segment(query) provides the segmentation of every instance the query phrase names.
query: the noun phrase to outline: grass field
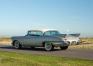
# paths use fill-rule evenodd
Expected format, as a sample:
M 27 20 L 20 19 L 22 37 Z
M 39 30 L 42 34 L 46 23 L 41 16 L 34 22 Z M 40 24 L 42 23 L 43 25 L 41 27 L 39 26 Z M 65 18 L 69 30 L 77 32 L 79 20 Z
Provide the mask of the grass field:
M 93 38 L 81 38 L 82 43 L 85 44 L 93 44 Z
M 76 45 L 70 46 L 68 47 L 72 49 L 76 49 L 89 50 L 93 50 L 93 44 L 83 44 L 81 45 Z
M 0 37 L 0 44 L 5 44 L 10 45 L 11 43 L 12 42 L 10 37 Z
M 27 54 L 16 53 L 12 52 L 6 52 L 0 51 L 0 66 L 93 66 L 93 60 L 81 59 L 71 58 L 61 57 L 55 56 L 45 55 L 47 56 L 43 55 L 39 55 Z

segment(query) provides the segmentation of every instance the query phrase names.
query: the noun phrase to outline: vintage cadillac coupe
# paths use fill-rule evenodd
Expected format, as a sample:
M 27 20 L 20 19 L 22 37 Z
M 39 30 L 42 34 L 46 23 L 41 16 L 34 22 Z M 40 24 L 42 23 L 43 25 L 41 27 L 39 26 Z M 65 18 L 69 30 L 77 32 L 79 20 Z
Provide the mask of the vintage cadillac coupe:
M 68 48 L 69 44 L 65 41 L 61 38 L 63 37 L 56 36 L 52 36 L 58 32 L 54 32 L 53 34 L 53 31 L 51 35 L 49 32 L 49 31 L 44 32 L 40 30 L 31 30 L 27 32 L 27 35 L 23 36 L 19 36 L 11 37 L 12 41 L 12 46 L 13 46 L 18 49 L 19 49 L 23 47 L 29 47 L 33 48 L 38 47 L 45 47 L 43 48 L 47 51 L 53 50 L 55 46 L 56 47 L 60 47 L 62 50 L 66 50 Z

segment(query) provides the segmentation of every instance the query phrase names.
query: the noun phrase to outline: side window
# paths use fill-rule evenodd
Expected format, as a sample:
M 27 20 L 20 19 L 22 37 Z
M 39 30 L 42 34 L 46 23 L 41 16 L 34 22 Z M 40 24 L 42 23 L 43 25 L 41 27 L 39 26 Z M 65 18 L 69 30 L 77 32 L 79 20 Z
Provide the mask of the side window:
M 46 31 L 44 35 L 50 36 L 51 34 L 51 33 L 47 31 L 47 33 Z
M 51 35 L 56 35 L 56 32 L 51 32 Z

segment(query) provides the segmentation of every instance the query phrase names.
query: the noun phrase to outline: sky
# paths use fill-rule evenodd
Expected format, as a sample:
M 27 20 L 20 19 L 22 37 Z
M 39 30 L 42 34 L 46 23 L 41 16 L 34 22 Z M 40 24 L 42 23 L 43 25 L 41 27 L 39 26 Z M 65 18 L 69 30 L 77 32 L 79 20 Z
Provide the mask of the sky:
M 0 36 L 8 36 L 21 35 L 25 35 L 28 30 L 35 29 L 55 29 L 61 32 L 62 33 L 80 33 L 82 37 L 83 36 L 87 36 L 92 37 L 93 35 L 93 29 L 92 31 L 93 25 L 93 0 L 0 0 Z

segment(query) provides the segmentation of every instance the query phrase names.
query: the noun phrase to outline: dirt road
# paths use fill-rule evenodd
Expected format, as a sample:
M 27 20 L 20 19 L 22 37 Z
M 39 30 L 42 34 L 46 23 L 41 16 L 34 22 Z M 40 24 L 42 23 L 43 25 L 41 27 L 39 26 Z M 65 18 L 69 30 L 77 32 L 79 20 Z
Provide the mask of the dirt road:
M 88 49 L 76 48 L 72 46 L 71 46 L 66 50 L 61 50 L 58 48 L 54 49 L 56 50 L 51 51 L 47 52 L 49 51 L 44 51 L 44 48 L 38 48 L 32 49 L 30 48 L 18 49 L 13 48 L 11 45 L 0 45 L 0 51 L 7 51 L 11 52 L 24 53 L 32 54 L 45 55 L 53 55 L 66 57 L 77 58 L 88 59 L 93 60 L 93 49 Z M 93 45 L 93 44 L 92 43 L 92 45 Z M 78 46 L 77 45 L 77 47 L 78 47 Z

